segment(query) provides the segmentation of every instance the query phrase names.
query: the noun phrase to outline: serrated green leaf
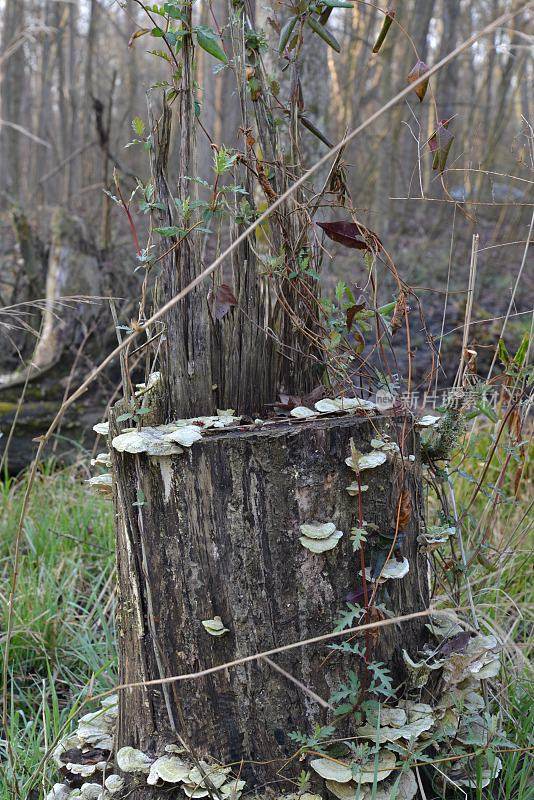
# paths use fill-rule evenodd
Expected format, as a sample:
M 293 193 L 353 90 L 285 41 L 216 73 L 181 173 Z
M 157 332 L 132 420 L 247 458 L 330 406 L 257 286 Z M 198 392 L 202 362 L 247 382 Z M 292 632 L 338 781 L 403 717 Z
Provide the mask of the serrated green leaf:
M 366 542 L 367 532 L 364 528 L 354 527 L 351 531 L 350 537 L 353 545 L 353 551 L 356 552 L 361 549 L 361 545 Z
M 143 120 L 137 115 L 132 121 L 132 127 L 137 136 L 142 137 L 144 133 L 145 129 L 145 124 Z

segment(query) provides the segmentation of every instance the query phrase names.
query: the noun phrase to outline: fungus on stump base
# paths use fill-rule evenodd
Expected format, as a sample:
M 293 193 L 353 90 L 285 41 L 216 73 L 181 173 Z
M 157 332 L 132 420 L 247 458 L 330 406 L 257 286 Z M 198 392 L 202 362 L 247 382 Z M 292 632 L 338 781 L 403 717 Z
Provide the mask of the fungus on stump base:
M 194 672 L 294 642 L 332 632 L 349 595 L 361 591 L 360 560 L 350 541 L 350 529 L 358 524 L 358 499 L 345 491 L 355 475 L 345 463 L 352 438 L 357 449 L 368 452 L 370 439 L 388 435 L 395 440 L 408 423 L 405 418 L 343 416 L 303 421 L 289 421 L 207 434 L 181 455 L 161 458 L 112 451 L 117 486 L 119 605 L 117 622 L 122 684 Z M 191 747 L 195 757 L 211 756 L 226 764 L 244 759 L 242 774 L 249 787 L 280 778 L 278 771 L 297 748 L 287 735 L 296 729 L 310 734 L 315 724 L 324 724 L 331 713 L 263 660 L 256 660 L 197 679 L 120 691 L 118 747 L 130 745 L 150 754 L 163 754 L 165 745 L 178 741 L 176 731 Z M 417 539 L 422 511 L 418 436 L 408 428 L 404 455 L 405 485 L 411 493 L 412 513 L 402 544 L 402 555 L 409 560 L 410 570 L 402 580 L 388 580 L 378 591 L 377 600 L 397 615 L 427 608 L 428 592 L 425 559 L 418 555 Z M 328 641 L 273 655 L 272 660 L 326 701 L 351 669 L 363 672 L 358 658 L 327 649 Z M 399 493 L 400 457 L 390 455 L 386 463 L 361 475 L 368 489 L 362 496 L 364 519 L 377 525 L 380 532 L 393 534 Z M 419 649 L 424 638 L 424 618 L 398 625 L 391 625 L 373 633 L 373 661 L 383 661 L 392 673 L 395 686 L 405 677 L 401 648 Z M 301 546 L 299 526 L 313 521 L 332 522 L 344 534 L 333 549 L 318 555 Z M 221 636 L 210 635 L 201 622 L 219 616 L 228 632 Z M 296 777 L 301 768 L 298 762 L 289 764 L 281 774 Z M 365 546 L 367 562 L 373 561 L 373 534 Z M 133 800 L 150 795 L 146 786 L 128 795 Z

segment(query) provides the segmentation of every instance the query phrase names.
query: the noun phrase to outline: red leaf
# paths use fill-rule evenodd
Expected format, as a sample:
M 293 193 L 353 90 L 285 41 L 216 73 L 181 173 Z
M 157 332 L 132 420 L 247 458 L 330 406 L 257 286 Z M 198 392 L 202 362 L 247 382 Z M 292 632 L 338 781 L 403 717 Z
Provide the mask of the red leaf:
M 428 65 L 419 59 L 408 75 L 406 80 L 410 83 L 413 83 L 429 70 Z M 428 78 L 417 85 L 414 90 L 418 97 L 420 102 L 422 102 L 425 96 L 428 86 Z
M 339 243 L 350 249 L 355 249 L 366 250 L 372 253 L 380 251 L 382 247 L 381 241 L 374 232 L 359 223 L 348 222 L 344 221 L 336 221 L 332 222 L 318 222 L 317 224 L 331 240 Z
M 230 287 L 226 284 L 221 284 L 216 288 L 214 299 L 211 291 L 208 300 L 212 302 L 212 312 L 215 319 L 220 320 L 227 314 L 231 307 L 237 305 L 237 301 Z

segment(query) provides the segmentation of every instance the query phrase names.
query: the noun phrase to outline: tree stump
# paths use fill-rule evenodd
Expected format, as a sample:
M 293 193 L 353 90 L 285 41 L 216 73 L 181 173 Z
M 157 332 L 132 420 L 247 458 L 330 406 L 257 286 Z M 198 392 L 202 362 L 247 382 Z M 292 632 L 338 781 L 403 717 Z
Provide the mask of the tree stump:
M 408 423 L 403 464 L 414 510 L 401 547 L 411 569 L 402 580 L 389 580 L 378 591 L 377 600 L 395 614 L 406 614 L 427 607 L 428 589 L 425 560 L 418 554 L 417 537 L 421 523 L 422 504 L 418 438 L 405 418 L 382 417 L 366 418 L 346 415 L 303 422 L 292 421 L 208 434 L 181 455 L 163 458 L 112 452 L 117 502 L 119 599 L 118 628 L 120 683 L 129 683 L 185 674 L 332 631 L 351 593 L 361 588 L 359 553 L 354 553 L 349 530 L 358 523 L 358 499 L 345 491 L 355 475 L 345 463 L 352 438 L 357 449 L 368 453 L 371 439 L 387 434 L 395 440 Z M 324 724 L 329 711 L 262 659 L 193 680 L 121 691 L 117 747 L 130 745 L 152 754 L 163 754 L 165 745 L 178 741 L 176 731 L 191 747 L 197 758 L 209 755 L 225 763 L 244 761 L 242 773 L 250 786 L 281 778 L 276 772 L 297 748 L 287 735 L 296 729 L 310 734 L 315 724 Z M 325 642 L 272 656 L 277 665 L 325 700 L 358 664 L 356 658 L 328 650 Z M 386 463 L 361 475 L 368 489 L 362 496 L 364 519 L 391 533 L 395 528 L 400 457 L 389 458 Z M 397 684 L 405 677 L 401 648 L 418 649 L 424 639 L 424 619 L 383 628 L 374 638 L 373 659 L 386 662 Z M 301 523 L 332 521 L 344 534 L 334 550 L 314 555 L 299 543 Z M 201 622 L 219 615 L 229 632 L 217 638 L 207 633 Z M 148 796 L 146 788 L 133 790 L 132 800 Z M 297 775 L 301 767 L 296 762 L 284 774 Z M 368 562 L 373 548 L 371 536 L 365 550 Z

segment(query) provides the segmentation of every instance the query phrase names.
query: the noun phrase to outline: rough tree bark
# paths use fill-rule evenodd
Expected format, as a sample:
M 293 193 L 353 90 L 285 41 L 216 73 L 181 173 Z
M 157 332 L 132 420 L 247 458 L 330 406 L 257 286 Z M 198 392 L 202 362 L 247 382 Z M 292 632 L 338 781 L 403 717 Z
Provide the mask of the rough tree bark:
M 112 453 L 117 481 L 119 607 L 118 634 L 121 684 L 188 673 L 330 631 L 350 592 L 360 588 L 359 556 L 353 553 L 348 531 L 358 520 L 357 501 L 344 490 L 355 476 L 345 464 L 350 438 L 364 451 L 376 433 L 397 435 L 402 420 L 382 417 L 369 420 L 347 416 L 300 424 L 287 421 L 249 431 L 240 430 L 208 436 L 184 455 L 162 458 Z M 225 763 L 245 761 L 242 774 L 254 785 L 274 778 L 284 759 L 296 750 L 287 733 L 298 730 L 310 732 L 315 724 L 325 722 L 325 709 L 262 660 L 198 679 L 169 685 L 124 690 L 121 695 L 118 743 L 161 754 L 165 745 L 183 737 L 198 757 L 209 755 Z M 428 589 L 424 562 L 418 554 L 417 538 L 422 510 L 419 464 L 405 461 L 414 511 L 402 553 L 410 561 L 410 572 L 403 580 L 389 581 L 377 596 L 394 614 L 415 611 L 427 606 Z M 329 652 L 324 644 L 296 649 L 274 657 L 275 662 L 326 700 L 351 669 L 358 669 L 354 656 L 324 660 Z M 383 531 L 394 531 L 399 465 L 387 464 L 373 471 L 363 502 L 363 516 Z M 424 619 L 384 629 L 374 643 L 373 659 L 388 663 L 397 684 L 405 677 L 401 647 L 420 646 Z M 299 525 L 313 520 L 332 521 L 345 533 L 336 549 L 321 555 L 311 553 L 299 543 Z M 221 637 L 211 637 L 201 623 L 219 614 L 229 633 Z M 416 435 L 408 434 L 406 454 L 419 452 Z M 150 796 L 145 784 L 128 795 L 133 800 Z M 276 760 L 267 766 L 245 762 Z M 141 489 L 146 504 L 137 505 Z M 369 561 L 373 551 L 372 540 L 367 549 Z

